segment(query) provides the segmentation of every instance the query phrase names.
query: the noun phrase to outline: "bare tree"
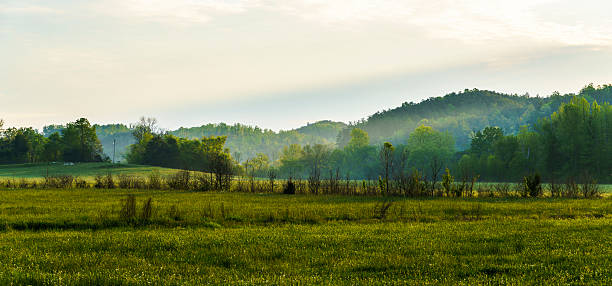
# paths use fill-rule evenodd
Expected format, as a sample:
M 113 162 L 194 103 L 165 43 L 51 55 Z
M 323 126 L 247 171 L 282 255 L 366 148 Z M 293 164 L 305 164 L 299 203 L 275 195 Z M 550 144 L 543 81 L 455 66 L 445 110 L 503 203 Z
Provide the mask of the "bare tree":
M 437 179 L 443 167 L 442 160 L 440 160 L 438 156 L 434 156 L 430 162 L 431 179 L 432 181 L 430 188 L 430 195 L 433 196 L 435 191 L 435 187 L 437 183 Z
M 132 129 L 132 133 L 137 142 L 141 142 L 145 135 L 146 134 L 158 134 L 162 133 L 162 129 L 158 127 L 158 123 L 157 119 L 150 117 L 146 117 L 142 116 L 137 123 L 130 124 L 130 128 Z

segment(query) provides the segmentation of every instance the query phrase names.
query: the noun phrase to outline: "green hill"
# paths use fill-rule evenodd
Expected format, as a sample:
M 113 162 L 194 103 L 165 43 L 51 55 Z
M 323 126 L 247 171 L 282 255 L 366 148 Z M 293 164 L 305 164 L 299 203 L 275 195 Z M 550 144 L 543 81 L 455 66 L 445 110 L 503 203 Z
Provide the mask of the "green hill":
M 340 133 L 338 137 L 338 146 L 344 146 L 350 138 L 350 129 L 359 128 L 368 132 L 373 144 L 389 141 L 395 144 L 406 142 L 411 132 L 422 123 L 433 127 L 438 130 L 447 131 L 454 136 L 458 149 L 464 149 L 469 147 L 471 134 L 488 126 L 497 126 L 502 128 L 506 134 L 513 134 L 518 132 L 520 126 L 536 123 L 540 118 L 547 117 L 557 110 L 562 103 L 569 102 L 574 94 L 561 95 L 555 94 L 549 97 L 535 97 L 504 94 L 492 91 L 472 89 L 457 93 L 453 93 L 440 97 L 430 98 L 419 103 L 405 103 L 399 107 L 375 113 L 364 120 L 351 125 Z M 596 101 L 612 103 L 612 86 L 594 87 L 590 85 L 581 90 L 579 95 L 583 96 L 590 102 Z

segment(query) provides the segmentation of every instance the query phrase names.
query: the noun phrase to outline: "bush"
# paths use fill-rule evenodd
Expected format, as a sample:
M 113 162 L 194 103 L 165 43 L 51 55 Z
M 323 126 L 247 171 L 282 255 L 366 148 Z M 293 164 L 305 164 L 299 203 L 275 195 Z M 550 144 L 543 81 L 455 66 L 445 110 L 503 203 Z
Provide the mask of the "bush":
M 187 170 L 181 170 L 173 175 L 169 176 L 167 180 L 168 187 L 172 189 L 179 190 L 189 190 L 190 188 L 191 173 Z
M 157 190 L 162 189 L 162 178 L 158 170 L 153 170 L 148 176 L 147 188 Z
M 583 196 L 583 197 L 588 198 L 596 197 L 600 195 L 599 185 L 597 184 L 597 180 L 587 174 L 583 177 L 583 182 L 580 187 L 580 190 Z
M 61 175 L 59 176 L 55 176 L 45 177 L 44 187 L 57 188 L 71 188 L 74 180 L 74 177 L 70 175 Z
M 453 191 L 454 182 L 454 178 L 450 173 L 450 171 L 447 167 L 442 177 L 442 183 L 446 196 L 450 196 Z
M 568 178 L 565 184 L 564 185 L 562 195 L 564 197 L 569 197 L 573 198 L 577 197 L 580 192 L 580 189 L 573 178 Z
M 537 173 L 530 175 L 524 177 L 523 181 L 523 185 L 521 189 L 521 195 L 524 197 L 530 196 L 531 197 L 538 197 L 542 195 L 541 176 Z
M 388 211 L 392 205 L 394 203 L 392 202 L 384 202 L 380 203 L 377 203 L 374 208 L 374 218 L 380 219 L 380 220 L 384 219 L 387 215 Z
M 494 194 L 488 186 L 480 185 L 477 189 L 477 197 L 479 198 L 494 197 Z
M 112 174 L 109 173 L 105 176 L 97 175 L 96 174 L 94 187 L 100 189 L 112 189 L 116 188 L 116 185 L 114 180 Z
M 141 216 L 141 220 L 144 222 L 149 222 L 152 216 L 152 200 L 150 197 L 143 205 Z
M 562 195 L 563 191 L 562 187 L 558 184 L 556 184 L 554 180 L 550 182 L 549 188 L 551 195 L 551 197 L 559 197 Z
M 214 182 L 212 178 L 211 179 L 209 175 L 203 174 L 198 174 L 194 176 L 194 179 L 192 183 L 192 189 L 196 191 L 208 191 L 213 190 L 214 186 Z
M 413 174 L 409 176 L 407 186 L 407 195 L 412 196 L 418 196 L 424 193 L 426 188 L 425 189 L 424 181 L 421 180 L 421 176 L 417 170 L 416 170 L 412 173 Z
M 123 204 L 120 213 L 120 218 L 121 220 L 126 222 L 131 223 L 133 222 L 136 216 L 136 200 L 134 195 L 128 195 Z
M 296 193 L 296 189 L 295 184 L 292 180 L 288 180 L 286 185 L 284 186 L 283 191 L 284 194 L 288 194 L 292 195 Z
M 84 189 L 89 187 L 89 184 L 85 180 L 80 178 L 76 178 L 75 181 L 75 187 L 80 189 Z
M 119 175 L 118 176 L 118 181 L 119 188 L 126 189 L 143 189 L 146 187 L 146 183 L 143 179 L 139 177 L 122 174 L 121 174 Z
M 510 196 L 511 186 L 509 183 L 498 183 L 500 184 L 495 184 L 494 187 L 495 191 L 497 192 L 499 196 L 504 197 L 508 197 Z

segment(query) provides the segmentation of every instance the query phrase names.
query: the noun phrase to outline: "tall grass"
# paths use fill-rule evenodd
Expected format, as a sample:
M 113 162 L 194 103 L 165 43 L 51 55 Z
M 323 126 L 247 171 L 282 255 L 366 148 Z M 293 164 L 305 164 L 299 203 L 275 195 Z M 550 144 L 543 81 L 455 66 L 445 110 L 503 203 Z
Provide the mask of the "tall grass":
M 288 179 L 277 179 L 274 174 L 265 179 L 235 177 L 231 182 L 229 192 L 274 193 L 319 195 L 326 194 L 376 196 L 431 197 L 470 197 L 474 196 L 485 197 L 540 197 L 544 196 L 576 198 L 581 197 L 588 198 L 601 196 L 602 188 L 592 179 L 581 179 L 581 184 L 571 179 L 562 184 L 551 183 L 547 186 L 542 185 L 540 177 L 536 175 L 526 176 L 521 183 L 476 184 L 477 177 L 456 182 L 450 173 L 444 174 L 439 184 L 429 181 L 416 171 L 407 176 L 397 176 L 391 179 L 388 185 L 380 180 L 363 180 L 359 181 L 341 177 L 336 173 L 331 172 L 327 179 L 316 180 L 311 177 L 307 179 L 294 178 Z M 150 173 L 145 177 L 125 174 L 114 175 L 110 173 L 95 176 L 93 185 L 81 178 L 68 175 L 47 177 L 42 180 L 21 178 L 0 180 L 0 188 L 11 189 L 39 189 L 54 188 L 65 189 L 78 188 L 116 189 L 182 190 L 203 192 L 216 190 L 217 186 L 215 178 L 209 174 L 183 170 L 164 176 L 155 171 Z

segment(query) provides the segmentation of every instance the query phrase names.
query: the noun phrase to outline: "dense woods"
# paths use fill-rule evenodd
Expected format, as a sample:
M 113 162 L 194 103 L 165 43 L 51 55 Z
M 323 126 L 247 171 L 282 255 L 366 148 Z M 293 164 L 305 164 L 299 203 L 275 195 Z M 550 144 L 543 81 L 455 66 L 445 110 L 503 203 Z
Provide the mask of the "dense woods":
M 523 126 L 536 124 L 540 118 L 548 117 L 558 110 L 561 105 L 570 101 L 575 94 L 562 95 L 555 93 L 548 97 L 532 97 L 528 95 L 510 95 L 484 90 L 466 90 L 459 93 L 452 93 L 442 97 L 430 98 L 419 103 L 407 102 L 400 107 L 379 112 L 374 114 L 363 120 L 352 123 L 338 136 L 338 146 L 343 147 L 350 139 L 350 129 L 359 128 L 369 133 L 373 144 L 378 144 L 388 141 L 394 144 L 401 144 L 405 142 L 414 129 L 423 124 L 431 126 L 437 130 L 449 132 L 455 139 L 458 150 L 469 149 L 473 133 L 490 126 L 500 127 L 507 134 L 517 134 Z M 585 98 L 588 102 L 611 103 L 612 99 L 612 85 L 607 85 L 596 87 L 588 85 L 579 92 L 578 96 Z
M 52 132 L 50 128 L 45 130 L 50 133 L 47 137 L 32 128 L 10 128 L 3 130 L 0 135 L 0 163 L 29 163 L 58 161 L 77 162 L 93 162 L 107 160 L 102 151 L 102 146 L 96 134 L 96 127 L 91 125 L 87 119 L 83 118 L 67 124 L 66 126 Z

